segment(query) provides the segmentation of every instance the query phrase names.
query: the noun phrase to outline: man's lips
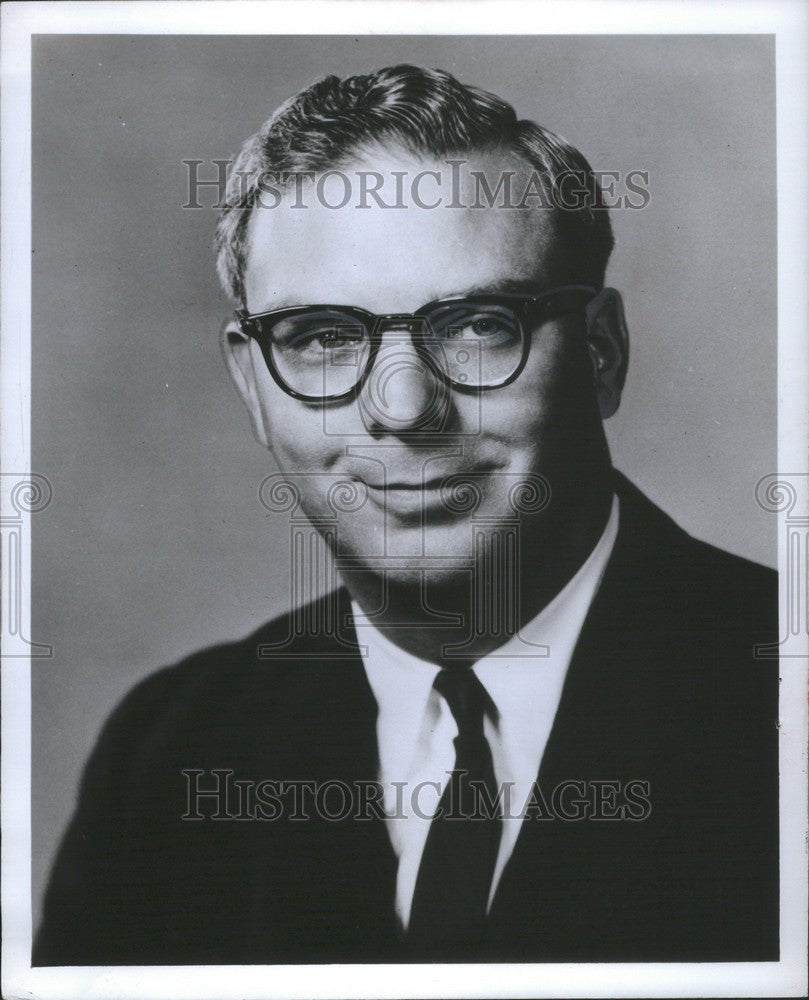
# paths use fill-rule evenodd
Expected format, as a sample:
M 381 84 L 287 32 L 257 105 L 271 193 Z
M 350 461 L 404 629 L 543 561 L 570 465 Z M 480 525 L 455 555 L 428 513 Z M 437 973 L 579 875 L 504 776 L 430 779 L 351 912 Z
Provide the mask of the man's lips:
M 365 486 L 370 489 L 378 491 L 428 491 L 440 489 L 445 484 L 447 480 L 461 474 L 452 474 L 449 476 L 442 476 L 422 481 L 415 481 L 393 480 L 385 482 L 373 482 L 363 481 Z
M 394 471 L 387 470 L 353 469 L 348 473 L 349 477 L 372 490 L 380 491 L 431 491 L 443 488 L 451 489 L 465 482 L 477 482 L 495 472 L 501 467 L 493 461 L 480 461 L 477 465 L 455 468 L 439 462 L 419 463 L 419 467 Z
M 493 470 L 479 468 L 448 472 L 422 480 L 406 478 L 395 478 L 383 482 L 377 481 L 359 480 L 367 489 L 368 497 L 374 505 L 403 520 L 411 520 L 427 513 L 433 518 L 439 515 L 452 518 L 463 512 L 452 504 L 451 497 L 454 489 L 462 488 L 464 483 L 478 483 Z

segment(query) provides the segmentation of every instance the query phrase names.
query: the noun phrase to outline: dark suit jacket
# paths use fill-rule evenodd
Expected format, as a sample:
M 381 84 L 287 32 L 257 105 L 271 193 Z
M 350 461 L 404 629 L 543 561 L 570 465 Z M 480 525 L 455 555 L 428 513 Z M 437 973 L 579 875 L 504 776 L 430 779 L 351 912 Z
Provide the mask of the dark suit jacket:
M 778 859 L 777 664 L 753 657 L 753 645 L 777 640 L 776 574 L 691 538 L 621 478 L 621 524 L 614 552 L 576 647 L 538 779 L 544 792 L 565 779 L 648 781 L 651 812 L 644 821 L 526 820 L 492 906 L 486 940 L 472 958 L 481 961 L 705 961 L 778 959 Z M 286 615 L 241 642 L 208 649 L 143 681 L 126 697 L 107 723 L 85 771 L 78 806 L 55 861 L 33 964 L 218 964 L 407 961 L 418 958 L 401 943 L 394 916 L 395 859 L 383 819 L 221 819 L 187 820 L 187 769 L 201 770 L 200 786 L 211 787 L 213 769 L 230 769 L 237 780 L 371 781 L 377 777 L 376 708 L 350 628 L 341 640 L 325 634 L 295 637 L 284 655 L 262 659 L 259 647 L 280 643 L 293 631 Z

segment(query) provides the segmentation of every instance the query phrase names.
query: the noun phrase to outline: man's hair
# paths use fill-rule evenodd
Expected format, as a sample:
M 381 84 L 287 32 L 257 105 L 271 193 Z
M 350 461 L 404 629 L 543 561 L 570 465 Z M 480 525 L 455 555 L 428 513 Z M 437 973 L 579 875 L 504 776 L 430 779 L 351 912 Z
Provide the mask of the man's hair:
M 369 145 L 397 146 L 417 157 L 443 158 L 489 151 L 515 152 L 537 172 L 554 228 L 557 255 L 561 255 L 568 280 L 601 288 L 613 243 L 612 228 L 597 179 L 585 157 L 567 141 L 532 121 L 518 119 L 513 108 L 494 94 L 461 83 L 445 71 L 400 65 L 342 79 L 330 74 L 286 101 L 243 146 L 231 170 L 216 235 L 217 269 L 224 288 L 235 300 L 244 301 L 247 228 L 264 177 L 294 175 L 307 171 L 318 173 L 344 165 Z M 576 179 L 578 198 L 560 190 L 563 181 Z

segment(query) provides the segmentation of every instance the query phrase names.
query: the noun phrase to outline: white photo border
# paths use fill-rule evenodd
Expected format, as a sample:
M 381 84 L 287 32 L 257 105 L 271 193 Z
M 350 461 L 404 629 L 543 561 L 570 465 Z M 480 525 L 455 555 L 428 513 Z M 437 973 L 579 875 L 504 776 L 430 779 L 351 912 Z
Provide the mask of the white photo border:
M 30 478 L 31 430 L 31 36 L 38 33 L 89 34 L 459 34 L 773 34 L 776 40 L 778 233 L 778 473 L 785 478 L 807 475 L 809 371 L 806 307 L 809 291 L 809 9 L 802 0 L 737 0 L 732 4 L 699 0 L 504 0 L 411 0 L 272 0 L 152 3 L 137 2 L 19 2 L 2 6 L 2 245 L 0 249 L 2 292 L 0 388 L 2 392 L 2 467 L 4 474 Z M 2 634 L 2 825 L 3 997 L 176 998 L 476 997 L 805 996 L 807 989 L 807 802 L 807 635 L 803 632 L 794 638 L 797 655 L 783 660 L 781 692 L 781 960 L 776 963 L 621 963 L 485 965 L 181 966 L 31 968 L 31 662 L 9 652 L 9 630 Z M 0 524 L 14 517 L 21 545 L 18 565 L 23 590 L 17 620 L 21 635 L 30 635 L 30 514 L 15 507 L 3 488 Z M 785 511 L 779 534 L 782 629 L 786 596 Z M 10 607 L 4 554 L 2 607 Z M 792 517 L 809 518 L 809 509 L 792 509 Z M 807 580 L 796 581 L 806 602 Z

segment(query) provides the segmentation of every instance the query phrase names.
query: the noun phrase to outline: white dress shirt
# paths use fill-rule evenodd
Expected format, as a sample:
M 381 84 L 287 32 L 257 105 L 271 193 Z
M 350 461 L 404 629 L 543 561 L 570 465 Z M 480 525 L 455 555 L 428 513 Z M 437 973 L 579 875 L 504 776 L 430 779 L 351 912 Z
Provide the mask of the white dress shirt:
M 614 546 L 618 528 L 619 504 L 615 496 L 606 528 L 591 554 L 558 595 L 513 638 L 476 662 L 472 668 L 498 709 L 496 719 L 484 718 L 484 731 L 491 747 L 496 781 L 511 794 L 504 800 L 502 834 L 489 897 L 490 907 L 504 868 L 512 853 L 560 700 L 564 681 L 576 642 Z M 367 676 L 378 706 L 377 733 L 383 801 L 391 843 L 398 858 L 396 911 L 403 928 L 407 927 L 419 867 L 431 820 L 454 767 L 457 726 L 445 699 L 432 688 L 439 666 L 406 653 L 370 623 L 358 605 L 353 604 L 357 632 Z

